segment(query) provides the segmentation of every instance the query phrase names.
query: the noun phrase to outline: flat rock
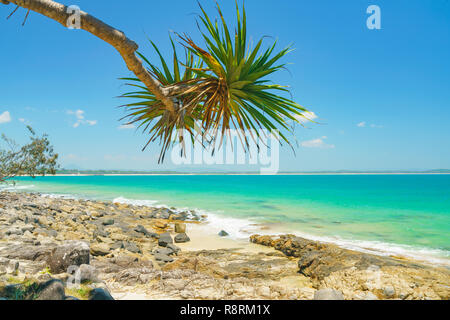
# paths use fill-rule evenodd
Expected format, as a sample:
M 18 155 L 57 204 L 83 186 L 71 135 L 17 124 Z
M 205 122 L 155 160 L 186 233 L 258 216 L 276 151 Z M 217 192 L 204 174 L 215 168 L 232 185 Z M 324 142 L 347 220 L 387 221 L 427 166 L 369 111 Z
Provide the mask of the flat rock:
M 125 249 L 133 253 L 141 253 L 141 251 L 139 247 L 134 243 L 133 242 L 129 242 L 125 241 L 123 244 L 124 249 Z
M 185 243 L 190 241 L 190 239 L 187 235 L 186 233 L 180 233 L 176 235 L 174 239 L 175 241 L 175 243 Z
M 160 261 L 165 263 L 172 262 L 175 260 L 171 257 L 167 255 L 160 253 L 155 253 L 154 256 L 156 260 L 156 261 Z
M 164 233 L 160 235 L 158 242 L 159 245 L 163 247 L 167 247 L 167 245 L 172 244 L 173 244 L 173 240 L 170 234 L 171 233 Z
M 317 290 L 314 294 L 314 300 L 344 300 L 344 298 L 341 292 L 333 289 L 327 288 L 325 289 Z
M 90 253 L 94 256 L 104 256 L 108 254 L 109 254 L 111 249 L 109 244 L 105 243 L 99 243 L 97 244 L 92 244 L 90 248 Z

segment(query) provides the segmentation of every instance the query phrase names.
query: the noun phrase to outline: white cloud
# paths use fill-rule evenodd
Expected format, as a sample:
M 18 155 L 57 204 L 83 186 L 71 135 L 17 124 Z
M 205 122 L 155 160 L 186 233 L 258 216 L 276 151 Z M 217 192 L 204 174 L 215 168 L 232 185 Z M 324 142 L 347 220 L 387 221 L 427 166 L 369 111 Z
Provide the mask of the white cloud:
M 366 126 L 366 122 L 364 121 L 359 123 L 358 122 L 357 127 L 365 127 Z
M 135 129 L 135 125 L 133 124 L 123 124 L 125 125 L 121 125 L 117 128 L 120 130 Z
M 313 120 L 319 117 L 313 112 L 306 112 L 302 113 L 302 116 L 298 115 L 295 116 L 295 118 L 301 123 L 306 123 L 310 121 L 308 120 Z
M 96 120 L 89 120 L 85 119 L 85 113 L 84 111 L 79 109 L 80 110 L 73 111 L 71 110 L 67 111 L 68 116 L 69 115 L 73 115 L 76 117 L 77 121 L 73 124 L 73 128 L 77 128 L 81 125 L 86 125 L 93 126 L 97 124 L 99 122 Z
M 26 121 L 24 118 L 19 118 L 18 120 L 23 123 Z
M 383 128 L 383 125 L 371 124 L 370 123 L 369 127 L 374 128 Z M 366 127 L 367 125 L 368 124 L 364 121 L 359 123 L 358 122 L 357 127 Z
M 335 148 L 335 145 L 329 144 L 327 144 L 323 141 L 328 138 L 325 136 L 323 136 L 323 137 L 306 141 L 303 141 L 301 144 L 302 147 L 309 148 L 313 148 L 330 149 Z
M 8 123 L 11 122 L 11 116 L 9 112 L 10 111 L 6 111 L 1 114 L 0 115 L 0 124 L 4 123 Z

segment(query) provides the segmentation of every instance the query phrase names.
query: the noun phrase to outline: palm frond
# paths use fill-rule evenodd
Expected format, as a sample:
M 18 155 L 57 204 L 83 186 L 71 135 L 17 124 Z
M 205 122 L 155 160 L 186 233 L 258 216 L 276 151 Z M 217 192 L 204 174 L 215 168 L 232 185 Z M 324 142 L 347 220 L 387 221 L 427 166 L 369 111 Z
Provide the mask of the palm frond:
M 158 140 L 162 146 L 159 162 L 164 161 L 165 154 L 175 140 L 183 142 L 185 138 L 183 134 L 186 129 L 193 137 L 193 130 L 195 122 L 199 119 L 200 113 L 196 108 L 199 108 L 200 104 L 196 104 L 189 108 L 185 107 L 195 98 L 188 93 L 179 95 L 176 100 L 176 113 L 170 112 L 160 100 L 156 99 L 155 95 L 144 86 L 138 78 L 121 78 L 121 80 L 128 81 L 127 85 L 140 90 L 126 93 L 120 96 L 122 98 L 130 98 L 138 101 L 120 106 L 126 108 L 128 114 L 122 119 L 127 119 L 127 124 L 135 124 L 145 132 L 151 136 L 143 149 L 144 151 L 149 144 Z M 191 69 L 202 69 L 202 62 L 194 57 L 192 53 L 187 50 L 185 52 L 185 63 L 181 63 L 178 57 L 174 42 L 170 39 L 173 50 L 173 66 L 171 70 L 166 62 L 157 46 L 150 40 L 151 45 L 159 57 L 162 68 L 162 70 L 156 65 L 151 63 L 142 53 L 137 53 L 145 62 L 149 71 L 162 85 L 167 86 L 188 82 L 198 77 Z
M 235 36 L 230 35 L 230 30 L 219 6 L 217 8 L 220 19 L 220 28 L 218 22 L 213 23 L 206 11 L 200 6 L 202 13 L 199 18 L 200 29 L 206 48 L 202 48 L 198 45 L 186 34 L 179 36 L 186 48 L 201 59 L 208 68 L 207 72 L 192 71 L 198 74 L 198 78 L 190 82 L 190 88 L 185 91 L 195 95 L 201 103 L 202 120 L 202 129 L 215 137 L 219 136 L 224 137 L 228 129 L 237 129 L 238 133 L 255 130 L 259 138 L 259 129 L 265 129 L 271 131 L 279 128 L 285 131 L 291 131 L 290 121 L 297 122 L 307 110 L 295 102 L 283 96 L 289 93 L 287 87 L 276 84 L 269 84 L 267 77 L 284 68 L 285 64 L 279 61 L 291 51 L 290 46 L 275 53 L 276 43 L 263 50 L 263 38 L 259 40 L 252 50 L 247 43 L 247 19 L 245 8 L 242 9 L 242 16 L 238 5 L 236 5 L 237 18 Z M 241 141 L 245 142 L 244 148 L 248 147 L 249 143 L 246 136 L 242 134 Z M 289 144 L 287 137 L 280 131 L 279 138 Z M 258 141 L 254 139 L 258 146 Z
M 236 27 L 233 37 L 218 4 L 219 21 L 213 22 L 200 4 L 201 13 L 198 23 L 204 43 L 204 48 L 197 44 L 187 34 L 177 35 L 185 50 L 185 63 L 180 63 L 174 43 L 171 38 L 173 50 L 173 69 L 170 68 L 155 44 L 151 42 L 152 46 L 160 59 L 161 69 L 140 54 L 141 58 L 147 63 L 149 72 L 168 90 L 176 89 L 173 98 L 177 103 L 176 113 L 169 112 L 162 103 L 135 78 L 123 78 L 133 82 L 128 85 L 139 89 L 121 96 L 138 100 L 125 105 L 131 113 L 127 115 L 130 124 L 136 123 L 151 135 L 147 144 L 159 139 L 163 145 L 159 161 L 163 161 L 166 152 L 176 137 L 182 143 L 185 139 L 180 130 L 186 130 L 194 138 L 194 124 L 200 121 L 202 139 L 206 136 L 213 137 L 209 143 L 214 151 L 217 137 L 226 138 L 228 129 L 236 129 L 245 150 L 249 152 L 249 141 L 244 132 L 255 132 L 251 137 L 259 148 L 259 129 L 271 130 L 282 129 L 276 137 L 290 145 L 285 133 L 292 131 L 291 122 L 303 123 L 298 120 L 309 120 L 304 115 L 307 110 L 287 97 L 290 93 L 286 86 L 271 83 L 269 77 L 287 66 L 281 61 L 292 49 L 288 47 L 276 52 L 276 42 L 264 49 L 264 38 L 260 39 L 253 48 L 248 44 L 247 33 L 247 18 L 244 6 L 241 11 L 236 3 Z

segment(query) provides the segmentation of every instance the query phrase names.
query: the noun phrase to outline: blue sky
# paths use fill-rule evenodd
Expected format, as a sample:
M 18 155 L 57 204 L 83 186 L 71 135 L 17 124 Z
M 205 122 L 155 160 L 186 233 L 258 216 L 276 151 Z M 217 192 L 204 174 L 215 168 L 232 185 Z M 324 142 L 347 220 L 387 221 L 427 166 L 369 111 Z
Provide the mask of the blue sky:
M 294 100 L 315 113 L 320 124 L 310 124 L 307 129 L 295 128 L 295 138 L 299 143 L 295 156 L 288 147 L 281 150 L 281 171 L 340 170 L 378 170 L 450 168 L 449 128 L 450 110 L 450 3 L 446 0 L 408 0 L 291 1 L 246 0 L 249 32 L 253 39 L 268 35 L 267 44 L 278 38 L 279 48 L 293 43 L 296 50 L 287 57 L 290 72 L 282 72 L 274 77 L 277 82 L 290 85 Z M 171 163 L 157 165 L 158 145 L 152 145 L 144 152 L 140 151 L 147 137 L 134 129 L 121 129 L 119 120 L 125 113 L 116 107 L 122 102 L 115 97 L 126 91 L 119 77 L 131 75 L 118 54 L 112 47 L 83 31 L 65 29 L 57 23 L 32 12 L 25 26 L 21 26 L 25 12 L 20 10 L 8 20 L 4 19 L 14 7 L 0 5 L 0 39 L 2 46 L 0 53 L 1 84 L 0 89 L 0 131 L 21 142 L 25 141 L 25 124 L 31 124 L 36 131 L 48 133 L 61 159 L 61 166 L 89 169 L 111 169 L 180 170 Z M 195 24 L 195 15 L 199 10 L 195 0 L 154 1 L 134 0 L 127 1 L 85 0 L 70 0 L 63 4 L 74 4 L 121 30 L 140 45 L 140 50 L 151 58 L 155 58 L 146 40 L 148 36 L 162 48 L 163 53 L 170 54 L 168 38 L 169 30 L 188 33 L 199 40 L 199 34 Z M 381 30 L 369 30 L 366 25 L 368 5 L 379 5 L 381 12 Z M 228 21 L 234 22 L 234 1 L 219 1 Z M 210 14 L 215 15 L 213 1 L 201 0 Z M 253 167 L 243 166 L 231 170 L 247 170 Z M 186 170 L 202 169 L 197 166 Z M 218 170 L 231 168 L 214 167 Z

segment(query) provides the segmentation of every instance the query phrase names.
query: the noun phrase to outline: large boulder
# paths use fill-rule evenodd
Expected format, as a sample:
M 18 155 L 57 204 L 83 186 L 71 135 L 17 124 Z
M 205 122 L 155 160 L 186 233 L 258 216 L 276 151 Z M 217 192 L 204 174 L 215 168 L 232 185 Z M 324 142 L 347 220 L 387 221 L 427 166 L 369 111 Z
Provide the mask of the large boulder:
M 90 251 L 89 244 L 85 242 L 79 241 L 66 241 L 64 244 L 55 248 L 47 260 L 47 264 L 49 267 L 51 272 L 55 274 L 67 272 L 70 266 L 79 266 L 83 264 L 89 264 L 90 260 Z
M 106 289 L 101 288 L 97 288 L 92 290 L 91 290 L 89 294 L 89 300 L 114 300 L 114 299 L 111 295 Z
M 35 300 L 65 300 L 65 291 L 63 282 L 61 280 L 53 279 L 41 284 L 40 284 L 38 289 L 37 292 L 37 296 Z
M 344 300 L 344 298 L 341 292 L 330 288 L 326 288 L 326 289 L 317 290 L 314 294 L 314 300 Z

